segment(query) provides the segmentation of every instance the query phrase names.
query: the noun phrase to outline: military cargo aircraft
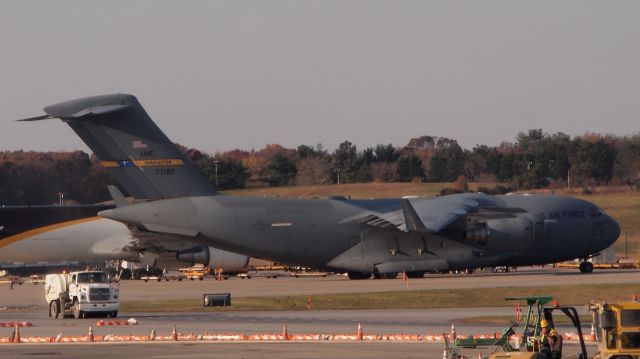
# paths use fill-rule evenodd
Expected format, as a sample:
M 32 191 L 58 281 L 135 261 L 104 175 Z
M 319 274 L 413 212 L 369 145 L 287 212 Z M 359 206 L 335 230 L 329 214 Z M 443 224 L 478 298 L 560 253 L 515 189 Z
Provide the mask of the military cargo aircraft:
M 268 198 L 226 196 L 217 194 L 151 119 L 133 95 L 115 94 L 77 99 L 44 108 L 46 115 L 25 120 L 61 119 L 76 132 L 117 179 L 135 189 L 131 195 L 138 197 L 163 194 L 163 199 L 129 205 L 103 211 L 98 214 L 134 227 L 141 233 L 160 234 L 176 239 L 201 243 L 201 248 L 192 250 L 194 259 L 205 255 L 203 248 L 210 246 L 259 258 L 265 258 L 284 263 L 346 273 L 352 279 L 395 277 L 401 271 L 412 277 L 432 271 L 462 270 L 483 267 L 539 265 L 578 258 L 585 259 L 609 246 L 618 238 L 620 231 L 617 222 L 592 203 L 576 198 L 548 195 L 510 195 L 492 196 L 479 193 L 458 194 L 434 198 L 408 198 L 371 200 Z M 581 272 L 590 272 L 594 267 L 585 260 L 580 267 Z

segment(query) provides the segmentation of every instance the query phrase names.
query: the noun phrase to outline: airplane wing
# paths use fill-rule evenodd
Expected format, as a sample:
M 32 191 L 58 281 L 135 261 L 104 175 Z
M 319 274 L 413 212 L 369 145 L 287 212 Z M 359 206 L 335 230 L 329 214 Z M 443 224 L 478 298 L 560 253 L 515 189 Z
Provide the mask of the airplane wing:
M 384 229 L 394 228 L 406 232 L 423 232 L 436 233 L 441 231 L 457 220 L 464 217 L 470 217 L 481 219 L 512 218 L 515 214 L 525 212 L 521 209 L 505 207 L 500 199 L 482 194 L 464 194 L 437 198 L 410 199 L 406 198 L 401 200 L 402 209 L 384 213 L 371 212 L 364 215 L 358 221 L 364 225 Z

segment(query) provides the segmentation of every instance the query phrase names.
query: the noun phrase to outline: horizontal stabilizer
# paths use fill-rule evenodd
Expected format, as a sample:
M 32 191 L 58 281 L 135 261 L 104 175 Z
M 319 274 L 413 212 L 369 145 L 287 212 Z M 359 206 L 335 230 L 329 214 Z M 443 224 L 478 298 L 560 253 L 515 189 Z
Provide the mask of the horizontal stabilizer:
M 43 120 L 50 119 L 54 118 L 48 115 L 41 115 L 43 116 L 38 116 L 24 119 L 16 120 L 20 122 L 37 121 Z

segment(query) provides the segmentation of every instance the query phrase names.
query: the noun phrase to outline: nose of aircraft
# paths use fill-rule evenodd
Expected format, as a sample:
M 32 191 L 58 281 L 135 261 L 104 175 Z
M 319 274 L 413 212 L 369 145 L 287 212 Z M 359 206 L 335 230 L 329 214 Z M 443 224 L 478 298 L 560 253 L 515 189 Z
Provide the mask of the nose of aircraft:
M 620 235 L 621 230 L 619 224 L 611 217 L 607 215 L 608 221 L 608 225 L 604 236 L 606 241 L 607 245 L 608 246 L 612 244 L 617 240 Z

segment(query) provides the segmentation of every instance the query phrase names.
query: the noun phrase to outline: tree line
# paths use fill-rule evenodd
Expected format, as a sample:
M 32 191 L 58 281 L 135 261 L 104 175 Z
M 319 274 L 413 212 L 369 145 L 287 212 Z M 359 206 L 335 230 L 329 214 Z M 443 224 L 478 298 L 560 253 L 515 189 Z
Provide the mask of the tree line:
M 376 182 L 471 182 L 504 183 L 515 189 L 581 187 L 604 185 L 626 185 L 637 186 L 640 182 L 640 134 L 624 137 L 591 133 L 573 137 L 560 132 L 549 134 L 538 128 L 517 134 L 515 142 L 504 142 L 497 146 L 476 145 L 473 149 L 463 149 L 454 139 L 432 136 L 413 137 L 406 145 L 401 147 L 385 144 L 359 149 L 347 140 L 331 152 L 321 145 L 301 145 L 294 149 L 272 144 L 258 150 L 234 150 L 212 154 L 180 146 L 185 155 L 195 164 L 211 184 L 221 190 L 241 188 Z M 0 204 L 57 203 L 59 193 L 64 193 L 65 198 L 85 203 L 109 200 L 106 185 L 114 182 L 91 155 L 81 152 L 38 152 L 8 151 L 0 153 Z

